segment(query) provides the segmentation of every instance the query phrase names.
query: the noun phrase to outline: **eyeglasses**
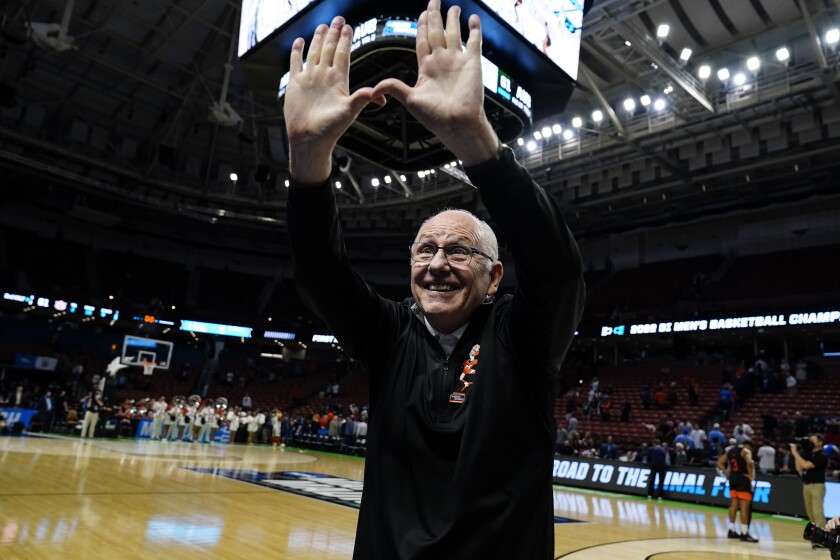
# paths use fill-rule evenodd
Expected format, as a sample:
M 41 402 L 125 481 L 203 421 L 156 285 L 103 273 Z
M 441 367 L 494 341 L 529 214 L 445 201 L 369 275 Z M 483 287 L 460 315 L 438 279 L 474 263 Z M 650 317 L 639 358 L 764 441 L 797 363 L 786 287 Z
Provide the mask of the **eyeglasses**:
M 432 261 L 439 250 L 443 250 L 445 258 L 450 265 L 464 266 L 468 265 L 471 261 L 473 254 L 477 254 L 486 258 L 491 261 L 494 259 L 490 255 L 478 249 L 460 244 L 455 244 L 444 246 L 438 246 L 432 243 L 426 242 L 416 242 L 410 245 L 410 253 L 412 263 L 428 264 Z

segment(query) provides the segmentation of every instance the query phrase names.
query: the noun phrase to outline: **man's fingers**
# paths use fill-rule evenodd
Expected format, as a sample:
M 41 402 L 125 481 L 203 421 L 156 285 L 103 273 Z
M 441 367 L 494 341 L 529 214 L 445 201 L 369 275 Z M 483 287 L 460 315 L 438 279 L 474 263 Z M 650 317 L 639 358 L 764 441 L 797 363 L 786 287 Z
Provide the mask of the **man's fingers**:
M 299 37 L 293 42 L 290 60 L 290 71 L 291 77 L 294 77 L 303 70 L 302 52 L 304 47 L 305 41 Z
M 430 47 L 432 51 L 437 48 L 444 48 L 446 44 L 442 16 L 440 10 L 440 2 L 433 0 L 429 2 L 427 10 L 427 19 L 428 29 L 427 34 Z
M 336 49 L 333 65 L 342 72 L 349 72 L 350 50 L 351 50 L 353 31 L 352 26 L 348 25 L 344 25 L 341 29 Z
M 423 11 L 418 19 L 416 39 L 416 52 L 419 67 L 423 58 L 431 53 L 431 49 L 428 40 L 428 17 L 427 12 Z
M 307 57 L 307 65 L 315 65 L 319 64 L 325 36 L 329 28 L 324 24 L 320 24 L 316 29 L 311 42 Z
M 412 90 L 412 88 L 400 80 L 395 78 L 391 78 L 382 81 L 374 87 L 371 95 L 374 100 L 383 96 L 390 95 L 397 99 L 401 104 L 405 105 L 406 101 Z
M 469 17 L 469 34 L 467 42 L 467 51 L 471 54 L 480 56 L 482 48 L 482 31 L 480 17 L 474 14 Z
M 334 59 L 341 32 L 344 26 L 344 18 L 340 16 L 336 16 L 332 21 L 325 37 L 321 53 L 321 59 L 326 66 L 334 66 Z
M 350 102 L 351 110 L 355 119 L 362 110 L 372 101 L 374 101 L 373 96 L 374 88 L 366 87 L 358 90 L 350 96 Z
M 461 11 L 460 7 L 456 6 L 452 6 L 448 12 L 445 33 L 446 48 L 456 50 L 456 52 L 460 51 L 461 47 L 460 17 Z

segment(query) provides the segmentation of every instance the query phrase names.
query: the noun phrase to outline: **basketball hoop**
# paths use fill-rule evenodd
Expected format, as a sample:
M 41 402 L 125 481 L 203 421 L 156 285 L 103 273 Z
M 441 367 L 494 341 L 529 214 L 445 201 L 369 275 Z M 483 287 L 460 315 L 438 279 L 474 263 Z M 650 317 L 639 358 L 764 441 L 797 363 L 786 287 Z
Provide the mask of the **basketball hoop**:
M 155 362 L 153 362 L 143 361 L 141 364 L 143 368 L 143 371 L 144 375 L 152 375 L 154 371 L 156 365 Z

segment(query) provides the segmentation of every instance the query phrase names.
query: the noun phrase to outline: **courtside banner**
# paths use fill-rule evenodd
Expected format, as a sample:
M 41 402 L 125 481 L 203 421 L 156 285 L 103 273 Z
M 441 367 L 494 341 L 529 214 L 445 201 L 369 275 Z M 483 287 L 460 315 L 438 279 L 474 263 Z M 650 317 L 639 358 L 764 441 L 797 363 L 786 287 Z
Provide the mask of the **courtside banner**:
M 645 496 L 651 470 L 642 463 L 635 463 L 573 457 L 556 457 L 553 466 L 554 484 Z M 668 499 L 728 507 L 730 500 L 728 480 L 711 468 L 684 467 L 667 469 L 664 481 L 664 496 Z M 754 485 L 753 511 L 773 513 L 807 518 L 802 493 L 802 483 L 798 477 L 788 476 L 781 477 L 758 475 Z M 836 495 L 834 486 L 840 487 L 839 483 L 828 483 L 830 487 L 826 501 L 826 512 L 840 510 L 840 504 L 829 503 Z

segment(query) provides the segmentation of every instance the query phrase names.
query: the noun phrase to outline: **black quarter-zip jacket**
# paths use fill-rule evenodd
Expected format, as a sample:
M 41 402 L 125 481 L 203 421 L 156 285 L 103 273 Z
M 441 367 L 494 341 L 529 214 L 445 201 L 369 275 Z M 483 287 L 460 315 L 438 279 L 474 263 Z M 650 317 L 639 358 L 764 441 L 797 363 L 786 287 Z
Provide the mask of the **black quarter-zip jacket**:
M 498 159 L 466 170 L 515 259 L 516 290 L 478 308 L 449 358 L 425 326 L 416 304 L 410 299 L 399 303 L 381 298 L 350 265 L 346 253 L 334 194 L 329 182 L 317 187 L 291 186 L 288 205 L 288 223 L 296 281 L 304 301 L 326 322 L 345 350 L 366 366 L 370 374 L 370 413 L 363 493 L 353 558 L 359 560 L 552 559 L 554 550 L 552 466 L 555 425 L 553 413 L 555 377 L 581 316 L 585 292 L 579 251 L 554 200 L 521 167 L 506 147 Z M 465 388 L 460 374 L 472 384 Z

